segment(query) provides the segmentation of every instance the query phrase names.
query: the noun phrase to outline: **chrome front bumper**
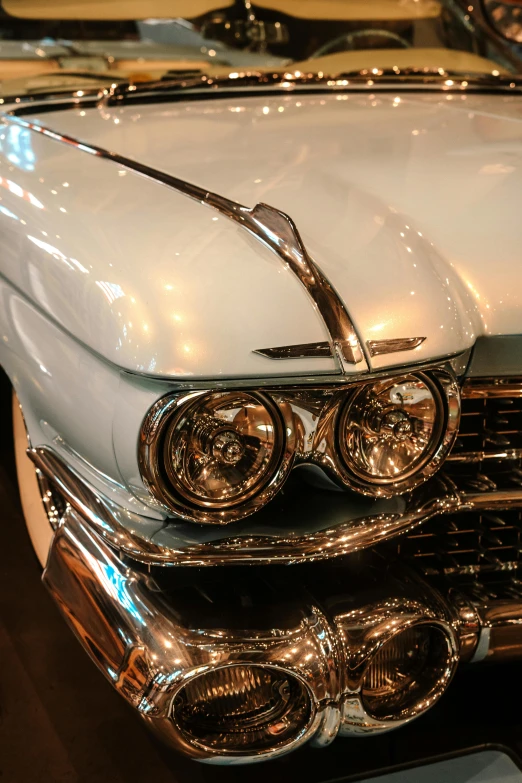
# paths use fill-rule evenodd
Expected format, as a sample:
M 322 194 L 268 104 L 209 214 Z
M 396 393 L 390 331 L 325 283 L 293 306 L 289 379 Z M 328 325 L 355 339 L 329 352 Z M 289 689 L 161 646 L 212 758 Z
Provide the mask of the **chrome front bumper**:
M 310 741 L 317 746 L 326 745 L 337 736 L 379 732 L 406 724 L 430 707 L 446 689 L 460 660 L 522 655 L 522 606 L 519 601 L 498 608 L 473 606 L 462 594 L 443 595 L 398 561 L 393 564 L 371 552 L 351 556 L 349 560 L 296 566 L 291 575 L 287 568 L 239 569 L 225 569 L 149 569 L 121 558 L 78 511 L 68 508 L 55 534 L 43 580 L 77 637 L 103 674 L 158 735 L 192 758 L 215 763 L 243 763 L 276 757 Z M 260 752 L 246 744 L 240 752 L 218 751 L 190 738 L 176 720 L 175 698 L 187 682 L 205 672 L 240 663 L 267 667 L 292 674 L 305 688 L 310 704 L 307 720 L 290 739 L 280 744 L 275 736 L 273 746 Z M 362 684 L 368 665 L 384 644 L 402 631 L 428 624 L 443 636 L 447 650 L 429 695 L 395 715 L 379 719 L 369 712 L 362 697 Z
M 293 564 L 332 559 L 371 547 L 409 531 L 438 515 L 458 514 L 472 511 L 522 508 L 522 488 L 515 487 L 508 490 L 468 491 L 458 488 L 454 482 L 439 476 L 406 497 L 381 502 L 372 501 L 372 511 L 353 510 L 346 521 L 321 529 L 321 516 L 325 516 L 326 508 L 320 508 L 318 529 L 304 532 L 236 533 L 222 531 L 212 540 L 198 542 L 195 538 L 195 525 L 186 522 L 181 528 L 192 531 L 180 533 L 180 526 L 168 525 L 150 538 L 143 517 L 121 508 L 94 491 L 70 469 L 51 448 L 28 449 L 28 454 L 37 469 L 72 508 L 80 514 L 112 547 L 138 561 L 148 565 L 179 566 L 264 565 L 280 563 Z M 330 493 L 333 505 L 339 496 L 344 504 L 350 505 L 341 493 Z

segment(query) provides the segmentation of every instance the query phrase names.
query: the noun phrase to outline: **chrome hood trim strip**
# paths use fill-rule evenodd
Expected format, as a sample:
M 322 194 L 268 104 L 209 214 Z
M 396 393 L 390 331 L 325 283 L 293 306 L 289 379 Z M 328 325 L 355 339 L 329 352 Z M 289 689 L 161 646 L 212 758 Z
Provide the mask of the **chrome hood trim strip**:
M 214 209 L 221 214 L 237 223 L 277 254 L 297 278 L 306 290 L 322 318 L 331 338 L 332 353 L 338 360 L 342 373 L 347 365 L 359 364 L 365 361 L 362 347 L 352 322 L 341 298 L 308 253 L 293 221 L 288 215 L 266 204 L 260 203 L 253 208 L 249 208 L 220 195 L 119 154 L 59 133 L 42 125 L 17 116 L 16 112 L 1 115 L 4 122 L 41 134 L 55 141 L 75 147 L 79 151 L 109 160 L 123 167 L 171 188 Z
M 276 563 L 294 564 L 308 561 L 327 560 L 368 548 L 412 529 L 439 514 L 451 514 L 469 511 L 517 508 L 522 507 L 522 489 L 470 493 L 459 491 L 453 483 L 447 480 L 436 479 L 424 488 L 411 494 L 402 512 L 362 516 L 331 528 L 309 534 L 229 536 L 205 543 L 184 543 L 169 533 L 168 526 L 162 531 L 163 542 L 171 540 L 172 544 L 158 544 L 139 533 L 144 520 L 137 515 L 120 509 L 87 486 L 50 448 L 28 449 L 28 455 L 35 465 L 62 495 L 74 510 L 115 549 L 143 563 L 170 566 L 266 565 Z

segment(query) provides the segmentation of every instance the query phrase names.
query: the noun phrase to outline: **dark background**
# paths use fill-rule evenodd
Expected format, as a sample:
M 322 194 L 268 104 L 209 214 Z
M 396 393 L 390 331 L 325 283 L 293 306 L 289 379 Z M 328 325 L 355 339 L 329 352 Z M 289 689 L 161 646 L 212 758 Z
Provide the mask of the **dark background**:
M 91 783 L 162 783 L 212 781 L 262 781 L 299 780 L 316 782 L 361 775 L 483 745 L 502 745 L 513 753 L 522 755 L 522 663 L 502 666 L 477 666 L 459 671 L 448 692 L 431 712 L 407 728 L 378 737 L 355 739 L 341 738 L 324 750 L 306 748 L 277 761 L 246 767 L 213 767 L 189 761 L 168 750 L 149 734 L 138 718 L 98 672 L 66 626 L 40 581 L 40 568 L 30 544 L 22 516 L 16 484 L 10 420 L 10 388 L 0 374 L 0 738 L 0 783 L 71 783 L 82 780 Z

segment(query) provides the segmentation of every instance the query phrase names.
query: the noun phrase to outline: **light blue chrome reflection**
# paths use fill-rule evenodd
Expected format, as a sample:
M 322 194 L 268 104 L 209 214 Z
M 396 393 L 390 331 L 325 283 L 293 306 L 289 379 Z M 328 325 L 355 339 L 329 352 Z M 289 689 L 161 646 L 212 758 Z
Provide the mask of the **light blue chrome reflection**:
M 121 606 L 131 614 L 141 625 L 145 626 L 145 622 L 136 605 L 129 594 L 128 585 L 128 579 L 119 572 L 109 563 L 100 562 L 100 566 L 103 570 L 106 578 L 106 584 L 111 586 L 114 598 L 119 602 Z
M 0 135 L 0 151 L 5 154 L 10 163 L 19 168 L 26 171 L 34 171 L 36 158 L 32 146 L 32 134 L 28 129 L 18 126 L 13 125 L 5 127 L 5 132 Z

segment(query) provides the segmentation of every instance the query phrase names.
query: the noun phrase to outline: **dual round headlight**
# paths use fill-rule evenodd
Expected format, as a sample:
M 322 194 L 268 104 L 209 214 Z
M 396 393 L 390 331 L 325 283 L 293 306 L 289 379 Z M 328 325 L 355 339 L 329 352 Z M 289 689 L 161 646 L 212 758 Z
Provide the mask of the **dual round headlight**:
M 448 375 L 445 382 L 436 374 L 412 373 L 359 384 L 343 389 L 264 393 L 253 391 L 196 392 L 159 401 L 149 413 L 142 430 L 140 464 L 144 480 L 157 499 L 180 516 L 197 522 L 222 524 L 241 519 L 262 507 L 275 495 L 286 479 L 295 460 L 318 464 L 342 485 L 373 496 L 392 496 L 411 489 L 424 481 L 438 469 L 454 440 L 458 418 L 458 389 Z
M 294 450 L 288 448 L 290 438 L 278 407 L 270 397 L 255 392 L 234 391 L 196 394 L 170 402 L 156 422 L 154 414 L 148 417 L 153 426 L 148 428 L 145 437 L 148 442 L 141 469 L 149 486 L 158 499 L 182 516 L 203 523 L 227 523 L 252 513 L 266 503 L 277 491 L 290 470 Z
M 422 374 L 381 380 L 361 386 L 348 400 L 341 412 L 338 429 L 338 447 L 345 468 L 349 475 L 349 481 L 352 486 L 368 494 L 390 494 L 387 490 L 394 489 L 393 495 L 416 486 L 436 469 L 433 459 L 446 433 L 448 422 L 447 402 L 438 383 L 429 376 Z

